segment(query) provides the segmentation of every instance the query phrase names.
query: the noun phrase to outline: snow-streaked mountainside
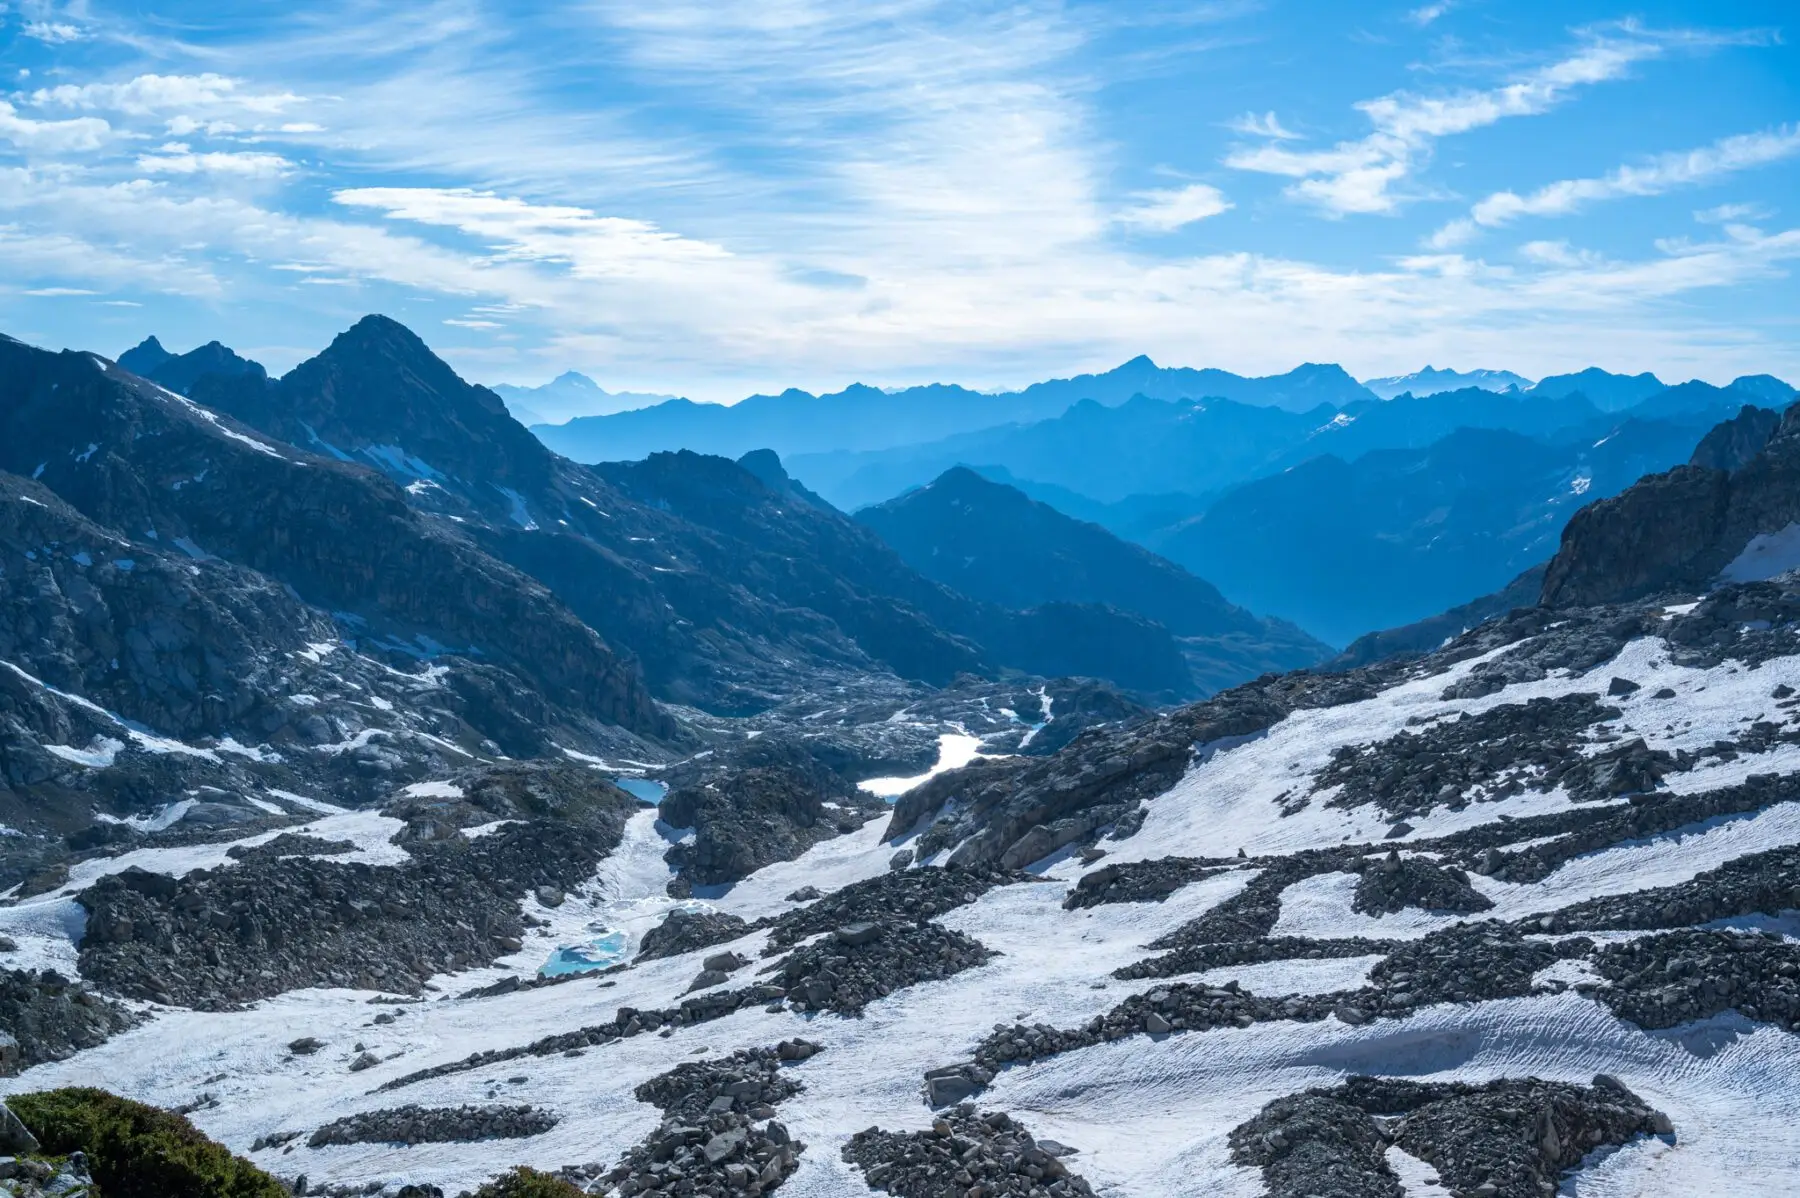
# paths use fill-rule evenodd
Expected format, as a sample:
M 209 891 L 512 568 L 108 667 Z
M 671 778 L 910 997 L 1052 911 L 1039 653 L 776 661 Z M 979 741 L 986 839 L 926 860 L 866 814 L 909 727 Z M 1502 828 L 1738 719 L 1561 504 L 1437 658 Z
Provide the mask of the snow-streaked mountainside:
M 0 343 L 0 1094 L 33 1119 L 46 1091 L 95 1086 L 175 1112 L 295 1194 L 443 1198 L 525 1166 L 553 1176 L 483 1196 L 1178 1196 L 1381 1198 L 1792 1194 L 1800 1176 L 1800 703 L 1800 405 L 1777 411 L 1695 383 L 1651 395 L 1673 413 L 1729 408 L 1680 465 L 1575 510 L 1549 561 L 1481 599 L 1361 642 L 1333 664 L 1254 677 L 1190 703 L 1017 659 L 1114 662 L 1173 640 L 1167 628 L 1115 603 L 1199 603 L 1233 637 L 1269 631 L 1198 580 L 971 472 L 889 510 L 910 543 L 976 504 L 1012 512 L 1008 546 L 986 602 L 943 587 L 787 474 L 777 455 L 668 453 L 589 469 L 552 454 L 396 323 L 371 316 L 278 381 L 213 348 L 184 393 L 92 355 Z M 1549 418 L 1543 396 L 1500 397 L 1520 419 Z M 980 560 L 982 536 L 952 529 L 944 546 Z M 152 375 L 185 359 L 139 347 Z

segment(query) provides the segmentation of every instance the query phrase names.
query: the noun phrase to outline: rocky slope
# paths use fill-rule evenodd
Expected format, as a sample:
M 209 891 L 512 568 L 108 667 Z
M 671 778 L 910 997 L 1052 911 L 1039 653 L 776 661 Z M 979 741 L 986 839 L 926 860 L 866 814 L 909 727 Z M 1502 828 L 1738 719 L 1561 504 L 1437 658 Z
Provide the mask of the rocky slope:
M 53 886 L 68 857 L 160 837 L 229 836 L 306 819 L 323 795 L 335 803 L 364 803 L 477 758 L 546 756 L 561 747 L 662 757 L 686 734 L 648 694 L 639 671 L 532 579 L 492 557 L 454 528 L 425 519 L 380 475 L 291 450 L 86 353 L 51 354 L 0 340 L 0 763 L 0 817 L 16 835 L 0 839 L 7 885 L 47 870 L 35 885 Z
M 1797 564 L 1794 529 L 1800 515 L 1800 417 L 1793 407 L 1776 421 L 1774 414 L 1747 406 L 1736 419 L 1714 430 L 1697 449 L 1690 464 L 1645 479 L 1618 496 L 1583 510 L 1571 521 L 1544 578 L 1543 602 L 1559 606 L 1634 598 L 1661 590 L 1699 587 L 1720 576 L 1740 581 L 1767 578 Z

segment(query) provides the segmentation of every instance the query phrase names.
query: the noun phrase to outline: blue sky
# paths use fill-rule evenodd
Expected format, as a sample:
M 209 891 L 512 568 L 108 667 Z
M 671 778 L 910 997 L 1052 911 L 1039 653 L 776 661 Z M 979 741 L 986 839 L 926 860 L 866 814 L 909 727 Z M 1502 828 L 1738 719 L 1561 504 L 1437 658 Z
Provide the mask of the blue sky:
M 39 343 L 116 353 L 152 331 L 177 350 L 216 337 L 280 371 L 369 310 L 404 319 L 470 378 L 532 382 L 578 367 L 608 386 L 728 399 L 756 390 L 944 380 L 992 387 L 1111 365 L 1143 351 L 1163 362 L 1262 373 L 1336 360 L 1361 377 L 1435 366 L 1511 368 L 1532 377 L 1590 364 L 1717 380 L 1764 371 L 1800 379 L 1800 16 L 1790 1 L 1616 5 L 1453 0 L 1405 3 L 1087 3 L 780 0 L 251 4 L 4 0 L 0 29 L 0 330 Z

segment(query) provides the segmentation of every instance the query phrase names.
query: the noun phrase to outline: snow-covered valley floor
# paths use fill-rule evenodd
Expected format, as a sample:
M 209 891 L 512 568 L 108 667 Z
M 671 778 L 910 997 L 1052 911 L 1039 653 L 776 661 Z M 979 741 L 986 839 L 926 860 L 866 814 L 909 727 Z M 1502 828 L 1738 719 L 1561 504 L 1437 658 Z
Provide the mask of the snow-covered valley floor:
M 611 1020 L 616 1009 L 676 1006 L 708 954 L 735 948 L 761 965 L 768 933 L 563 984 L 478 998 L 451 997 L 509 976 L 530 976 L 552 949 L 607 927 L 636 941 L 671 909 L 665 835 L 646 808 L 590 884 L 555 909 L 526 904 L 546 924 L 501 965 L 438 978 L 424 1001 L 374 1004 L 368 991 L 291 992 L 230 1014 L 167 1010 L 99 1047 L 4 1081 L 5 1091 L 100 1085 L 164 1107 L 202 1103 L 190 1117 L 207 1133 L 282 1177 L 304 1174 L 315 1184 L 432 1183 L 454 1194 L 512 1165 L 609 1164 L 655 1129 L 662 1116 L 632 1090 L 681 1062 L 804 1036 L 825 1049 L 793 1070 L 806 1089 L 780 1104 L 780 1119 L 807 1148 L 781 1192 L 799 1198 L 868 1193 L 863 1175 L 838 1153 L 863 1128 L 927 1129 L 935 1116 L 920 1092 L 926 1071 L 968 1059 L 997 1024 L 1081 1025 L 1160 983 L 1116 980 L 1112 971 L 1157 954 L 1147 945 L 1242 892 L 1258 871 L 1231 869 L 1182 886 L 1165 900 L 1064 909 L 1064 895 L 1089 866 L 1065 855 L 1042 868 L 1038 881 L 996 886 L 937 920 L 998 954 L 984 966 L 894 991 L 857 1017 L 750 1008 L 664 1036 L 638 1035 L 569 1055 L 530 1056 L 378 1092 L 377 1086 L 414 1071 Z M 1528 1075 L 1583 1084 L 1610 1073 L 1671 1118 L 1674 1136 L 1640 1138 L 1564 1179 L 1561 1193 L 1589 1198 L 1800 1193 L 1800 1036 L 1732 1011 L 1656 1033 L 1618 1018 L 1588 993 L 1548 987 L 1525 997 L 1424 1006 L 1404 1020 L 1285 1022 L 1121 1038 L 1001 1071 L 975 1101 L 1079 1151 L 1065 1161 L 1101 1194 L 1261 1196 L 1263 1175 L 1232 1161 L 1226 1136 L 1271 1100 L 1358 1073 L 1466 1082 Z M 1775 713 L 1771 692 L 1800 682 L 1800 657 L 1698 670 L 1672 664 L 1662 641 L 1644 637 L 1591 673 L 1516 684 L 1478 699 L 1442 698 L 1480 659 L 1354 703 L 1294 713 L 1265 735 L 1209 756 L 1150 806 L 1140 832 L 1102 845 L 1105 865 L 1178 857 L 1265 857 L 1356 842 L 1399 846 L 1510 818 L 1570 810 L 1561 788 L 1431 811 L 1403 837 L 1384 843 L 1391 821 L 1373 806 L 1330 807 L 1323 792 L 1289 817 L 1279 807 L 1327 764 L 1334 748 L 1382 741 L 1426 720 L 1599 689 L 1615 674 L 1639 682 L 1612 727 L 1667 751 L 1707 746 Z M 1274 936 L 1413 940 L 1467 918 L 1513 920 L 1593 898 L 1682 883 L 1744 855 L 1800 842 L 1800 800 L 1580 854 L 1532 884 L 1470 878 L 1494 908 L 1472 918 L 1411 908 L 1384 916 L 1351 910 L 1357 874 L 1324 872 L 1285 888 Z M 407 1102 L 432 1107 L 530 1101 L 559 1116 L 552 1131 L 526 1139 L 423 1145 L 276 1146 L 249 1153 L 257 1139 Z M 894 851 L 879 820 L 754 875 L 704 905 L 753 921 L 794 908 L 784 896 L 806 884 L 825 892 L 886 873 Z M 0 926 L 31 964 L 75 973 L 82 909 L 69 897 L 104 869 L 185 870 L 228 863 L 223 846 L 143 852 L 83 865 L 66 888 L 0 910 Z M 1219 986 L 1232 979 L 1257 995 L 1322 994 L 1361 987 L 1380 954 L 1223 967 L 1172 980 Z M 1800 745 L 1782 745 L 1670 775 L 1667 792 L 1702 793 L 1757 775 L 1800 771 Z M 380 863 L 403 854 L 387 842 L 397 821 L 350 811 L 319 815 L 308 831 L 357 843 L 359 859 Z M 1422 1164 L 1401 1165 L 1407 1194 L 1438 1194 Z M 326 1045 L 313 1055 L 293 1055 L 285 1046 L 310 1035 Z M 1780 919 L 1741 917 L 1736 925 L 1793 931 Z M 356 1073 L 348 1065 L 365 1049 L 382 1062 Z

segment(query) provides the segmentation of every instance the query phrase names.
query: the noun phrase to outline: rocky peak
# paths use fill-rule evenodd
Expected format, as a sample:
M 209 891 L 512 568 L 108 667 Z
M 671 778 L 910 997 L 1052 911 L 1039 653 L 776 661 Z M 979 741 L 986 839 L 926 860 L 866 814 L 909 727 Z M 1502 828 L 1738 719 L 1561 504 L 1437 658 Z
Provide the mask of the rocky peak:
M 171 355 L 148 371 L 137 371 L 160 385 L 184 395 L 191 394 L 201 379 L 210 376 L 226 379 L 246 378 L 258 383 L 266 380 L 266 372 L 260 364 L 239 355 L 215 339 L 183 355 Z
M 117 358 L 117 364 L 122 368 L 144 377 L 175 356 L 162 345 L 156 336 L 151 335 L 131 349 L 124 352 Z
M 458 487 L 478 508 L 505 508 L 511 501 L 499 488 L 531 494 L 547 486 L 552 472 L 552 454 L 510 416 L 498 395 L 464 381 L 410 330 L 388 317 L 371 314 L 334 339 L 330 346 L 269 386 L 209 390 L 203 401 L 289 442 L 331 456 L 364 461 L 403 481 Z
M 739 458 L 737 464 L 763 483 L 770 490 L 804 500 L 813 505 L 829 511 L 835 510 L 831 504 L 788 474 L 778 454 L 772 449 L 759 449 L 750 451 Z

